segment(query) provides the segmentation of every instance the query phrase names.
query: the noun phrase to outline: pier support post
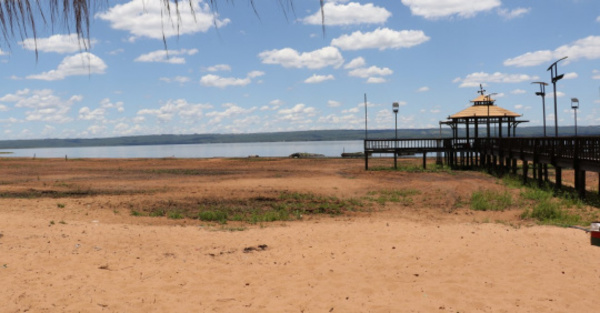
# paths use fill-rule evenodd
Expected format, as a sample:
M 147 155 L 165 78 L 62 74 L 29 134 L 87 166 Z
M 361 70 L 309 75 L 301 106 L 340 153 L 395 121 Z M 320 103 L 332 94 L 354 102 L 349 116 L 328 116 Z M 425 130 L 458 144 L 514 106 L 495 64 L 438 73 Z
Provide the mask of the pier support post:
M 580 198 L 583 199 L 585 198 L 586 188 L 586 171 L 577 169 L 575 171 L 575 187 L 577 191 Z
M 426 159 L 427 161 L 426 156 L 426 152 L 423 152 L 423 169 L 426 169 Z
M 525 184 L 527 183 L 528 175 L 528 169 L 529 165 L 527 160 L 524 160 L 522 161 L 523 163 L 522 169 L 523 173 L 523 184 Z
M 543 166 L 542 164 L 538 164 L 538 175 L 537 173 L 538 179 L 538 186 L 540 186 L 540 188 L 543 184 Z
M 558 190 L 562 187 L 562 168 L 558 167 L 555 167 L 555 189 Z

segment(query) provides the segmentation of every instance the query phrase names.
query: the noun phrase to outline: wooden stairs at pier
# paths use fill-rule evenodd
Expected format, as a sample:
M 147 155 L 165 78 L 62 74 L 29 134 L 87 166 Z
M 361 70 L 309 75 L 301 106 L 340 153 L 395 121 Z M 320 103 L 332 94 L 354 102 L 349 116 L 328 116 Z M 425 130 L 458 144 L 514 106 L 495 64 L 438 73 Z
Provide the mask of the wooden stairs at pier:
M 548 165 L 554 168 L 556 188 L 562 188 L 562 169 L 573 169 L 575 174 L 575 188 L 581 198 L 585 197 L 586 189 L 586 172 L 599 173 L 599 184 L 598 188 L 600 193 L 600 135 L 591 137 L 521 137 L 499 138 L 468 138 L 422 139 L 366 139 L 364 143 L 365 169 L 368 169 L 369 154 L 394 154 L 394 168 L 397 164 L 397 156 L 404 154 L 423 154 L 423 166 L 426 167 L 427 154 L 435 153 L 438 163 L 444 162 L 453 168 L 465 168 L 482 167 L 502 173 L 510 171 L 516 175 L 519 161 L 521 165 L 523 180 L 527 180 L 530 167 L 535 177 L 541 185 L 544 180 L 548 181 Z

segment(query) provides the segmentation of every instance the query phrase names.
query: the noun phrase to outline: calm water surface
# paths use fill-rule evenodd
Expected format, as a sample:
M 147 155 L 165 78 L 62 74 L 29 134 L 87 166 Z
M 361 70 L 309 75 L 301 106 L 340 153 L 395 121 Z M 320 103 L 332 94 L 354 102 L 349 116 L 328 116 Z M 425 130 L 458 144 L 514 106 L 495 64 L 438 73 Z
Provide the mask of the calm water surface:
M 11 154 L 1 154 L 2 157 L 28 157 L 49 158 L 93 158 L 162 158 L 166 157 L 187 158 L 237 157 L 247 157 L 251 155 L 258 155 L 262 157 L 286 157 L 293 153 L 301 152 L 322 154 L 328 157 L 339 157 L 344 152 L 363 152 L 363 141 L 318 141 L 296 142 L 273 142 L 239 143 L 203 144 L 169 145 L 128 146 L 94 147 L 62 148 L 45 148 L 0 150 Z

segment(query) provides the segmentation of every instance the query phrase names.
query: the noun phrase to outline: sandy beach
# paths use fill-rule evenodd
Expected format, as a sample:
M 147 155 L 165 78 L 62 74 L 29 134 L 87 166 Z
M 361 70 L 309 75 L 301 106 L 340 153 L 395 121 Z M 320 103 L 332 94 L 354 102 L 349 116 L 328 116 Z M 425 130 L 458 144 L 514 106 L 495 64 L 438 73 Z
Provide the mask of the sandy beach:
M 5 289 L 0 294 L 0 312 L 564 312 L 587 311 L 597 307 L 596 289 L 600 283 L 600 247 L 591 246 L 588 233 L 577 229 L 538 225 L 520 218 L 521 210 L 482 212 L 469 210 L 468 201 L 475 190 L 505 190 L 517 197 L 520 189 L 501 184 L 498 178 L 474 171 L 417 173 L 388 171 L 365 171 L 363 160 L 329 159 L 76 159 L 5 159 L 0 160 L 0 278 Z M 150 217 L 159 208 L 187 211 L 214 201 L 256 204 L 257 199 L 275 199 L 283 194 L 308 194 L 347 201 L 359 199 L 365 206 L 342 214 L 304 214 L 291 220 L 253 223 L 229 221 L 225 224 L 189 218 Z M 384 190 L 412 191 L 405 201 L 380 203 L 368 200 Z M 389 166 L 389 160 L 373 160 L 370 167 Z

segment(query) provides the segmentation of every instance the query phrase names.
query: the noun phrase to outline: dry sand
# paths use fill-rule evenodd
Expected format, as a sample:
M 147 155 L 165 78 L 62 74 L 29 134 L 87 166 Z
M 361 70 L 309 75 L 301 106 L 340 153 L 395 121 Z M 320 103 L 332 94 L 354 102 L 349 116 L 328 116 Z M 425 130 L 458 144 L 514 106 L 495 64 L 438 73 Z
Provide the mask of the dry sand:
M 3 287 L 0 296 L 0 312 L 565 312 L 588 311 L 599 307 L 597 291 L 600 285 L 600 247 L 590 246 L 589 234 L 577 229 L 530 225 L 519 220 L 517 210 L 499 213 L 473 212 L 461 205 L 475 189 L 506 189 L 494 178 L 477 172 L 439 173 L 365 172 L 361 160 L 226 160 L 218 159 L 196 160 L 165 159 L 143 160 L 46 160 L 2 159 L 0 163 L 0 234 L 0 279 Z M 365 197 L 369 191 L 408 188 L 419 190 L 412 203 L 389 203 L 370 212 L 351 213 L 337 216 L 305 215 L 302 220 L 245 225 L 230 223 L 224 226 L 191 220 L 131 216 L 130 212 L 159 203 L 183 203 L 218 198 L 224 199 L 274 195 L 283 192 L 303 192 L 347 198 Z M 487 223 L 501 219 L 504 223 Z

